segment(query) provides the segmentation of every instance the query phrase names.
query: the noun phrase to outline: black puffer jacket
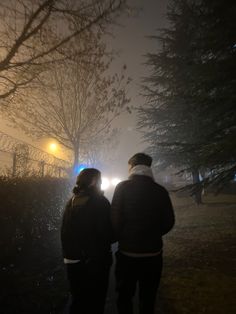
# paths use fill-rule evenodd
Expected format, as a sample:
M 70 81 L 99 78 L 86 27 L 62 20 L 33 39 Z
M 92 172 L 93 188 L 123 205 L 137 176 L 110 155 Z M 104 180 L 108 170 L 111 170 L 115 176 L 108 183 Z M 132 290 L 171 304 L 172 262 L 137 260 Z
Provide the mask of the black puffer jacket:
M 66 206 L 63 217 L 61 232 L 61 237 L 63 253 L 64 258 L 73 259 L 81 259 L 86 258 L 103 259 L 110 256 L 111 252 L 112 233 L 112 229 L 110 217 L 110 204 L 104 196 L 94 191 L 79 193 L 81 194 L 73 196 Z
M 119 245 L 120 250 L 121 250 L 133 253 L 153 253 L 162 249 L 162 236 L 163 235 L 170 231 L 174 224 L 174 214 L 171 202 L 168 193 L 165 188 L 154 182 L 152 178 L 142 175 L 133 175 L 129 180 L 124 181 L 117 185 L 112 202 L 112 222 Z

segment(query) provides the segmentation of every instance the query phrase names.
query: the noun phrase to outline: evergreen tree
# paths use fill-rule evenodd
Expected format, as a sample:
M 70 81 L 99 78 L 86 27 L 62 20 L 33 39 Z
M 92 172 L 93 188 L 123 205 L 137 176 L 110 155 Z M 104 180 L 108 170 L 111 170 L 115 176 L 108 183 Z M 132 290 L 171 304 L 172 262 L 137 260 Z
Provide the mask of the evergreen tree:
M 227 8 L 222 0 L 211 1 L 173 0 L 168 11 L 169 28 L 161 30 L 159 35 L 151 37 L 162 45 L 156 53 L 147 53 L 147 64 L 151 69 L 150 75 L 145 79 L 144 94 L 147 98 L 146 105 L 139 109 L 139 127 L 144 129 L 144 137 L 150 145 L 149 152 L 153 155 L 160 166 L 165 167 L 172 165 L 180 169 L 192 172 L 193 182 L 199 184 L 199 169 L 208 169 L 208 176 L 206 180 L 213 179 L 212 174 L 215 176 L 214 180 L 231 179 L 235 169 L 236 152 L 233 138 L 235 138 L 236 114 L 234 109 L 235 95 L 235 57 L 235 24 L 233 18 L 235 7 L 233 1 L 227 3 Z M 200 193 L 196 193 L 197 201 L 201 202 Z

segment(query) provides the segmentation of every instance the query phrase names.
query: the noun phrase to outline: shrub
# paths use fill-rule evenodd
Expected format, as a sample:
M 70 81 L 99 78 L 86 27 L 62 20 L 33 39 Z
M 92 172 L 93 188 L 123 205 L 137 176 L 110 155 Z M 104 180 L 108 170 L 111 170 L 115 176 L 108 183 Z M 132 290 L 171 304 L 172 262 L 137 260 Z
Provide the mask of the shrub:
M 0 216 L 0 250 L 1 292 L 0 300 L 2 313 L 56 313 L 65 299 L 67 290 L 64 273 L 60 242 L 60 228 L 62 211 L 66 202 L 70 195 L 71 184 L 67 179 L 51 178 L 47 177 L 41 178 L 37 177 L 23 178 L 10 178 L 0 177 L 0 197 L 1 201 Z

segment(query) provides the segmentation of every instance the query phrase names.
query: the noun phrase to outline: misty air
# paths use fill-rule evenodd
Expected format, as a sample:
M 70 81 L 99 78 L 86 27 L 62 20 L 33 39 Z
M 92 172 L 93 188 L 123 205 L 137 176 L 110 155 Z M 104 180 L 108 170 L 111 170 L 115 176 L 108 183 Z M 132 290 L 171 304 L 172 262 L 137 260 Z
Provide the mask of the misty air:
M 235 222 L 236 200 L 236 44 L 235 29 L 236 1 L 208 0 L 0 0 L 0 260 L 0 313 L 8 314 L 232 314 L 236 312 L 236 292 L 235 259 L 236 227 Z

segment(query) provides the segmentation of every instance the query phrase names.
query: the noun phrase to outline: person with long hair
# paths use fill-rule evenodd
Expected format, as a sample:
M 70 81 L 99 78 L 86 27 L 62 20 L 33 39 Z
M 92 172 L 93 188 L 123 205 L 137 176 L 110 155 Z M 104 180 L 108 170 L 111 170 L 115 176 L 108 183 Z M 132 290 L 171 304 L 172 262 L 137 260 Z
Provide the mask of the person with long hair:
M 78 313 L 83 314 L 102 314 L 104 310 L 109 278 L 109 272 L 112 262 L 111 244 L 112 242 L 112 228 L 110 218 L 110 203 L 103 195 L 101 188 L 101 172 L 93 168 L 88 168 L 81 171 L 77 178 L 76 185 L 73 191 L 73 195 L 66 206 L 63 216 L 61 231 L 61 237 L 64 262 L 66 266 L 71 295 L 71 299 L 70 314 Z

